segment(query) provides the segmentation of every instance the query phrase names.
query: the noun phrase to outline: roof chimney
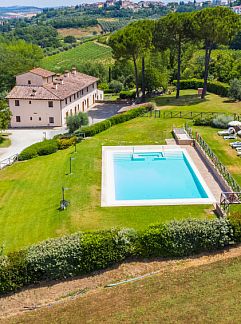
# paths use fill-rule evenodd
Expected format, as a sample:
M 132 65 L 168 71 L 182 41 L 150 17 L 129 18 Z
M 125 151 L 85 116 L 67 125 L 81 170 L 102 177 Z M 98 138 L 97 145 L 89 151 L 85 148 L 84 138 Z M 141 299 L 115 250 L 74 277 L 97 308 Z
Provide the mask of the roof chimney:
M 69 71 L 67 70 L 65 70 L 64 75 L 64 77 L 69 77 Z
M 77 71 L 75 67 L 73 67 L 72 70 L 72 74 L 76 75 Z
M 58 88 L 58 84 L 55 82 L 53 83 L 54 87 L 53 88 L 57 90 Z

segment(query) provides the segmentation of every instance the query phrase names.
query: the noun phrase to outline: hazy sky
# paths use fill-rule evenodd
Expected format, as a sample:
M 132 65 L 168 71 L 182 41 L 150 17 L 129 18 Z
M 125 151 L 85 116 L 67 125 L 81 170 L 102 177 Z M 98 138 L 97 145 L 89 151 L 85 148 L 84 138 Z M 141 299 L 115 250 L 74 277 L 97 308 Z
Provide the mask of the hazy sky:
M 49 0 L 0 0 L 0 6 L 22 5 L 31 6 L 42 7 L 65 6 L 70 5 L 74 5 L 78 4 L 82 2 L 96 2 L 93 0 Z

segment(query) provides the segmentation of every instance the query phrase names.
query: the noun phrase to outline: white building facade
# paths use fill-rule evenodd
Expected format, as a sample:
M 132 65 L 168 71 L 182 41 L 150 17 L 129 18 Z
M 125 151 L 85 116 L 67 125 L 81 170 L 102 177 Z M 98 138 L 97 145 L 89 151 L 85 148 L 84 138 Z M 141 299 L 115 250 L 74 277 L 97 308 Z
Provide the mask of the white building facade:
M 7 97 L 12 115 L 11 120 L 11 127 L 50 127 L 65 126 L 67 116 L 75 115 L 81 112 L 86 112 L 95 104 L 96 100 L 103 100 L 103 92 L 97 89 L 97 78 L 80 73 L 73 67 L 72 72 L 66 71 L 63 75 L 57 74 L 40 68 L 36 68 L 28 72 L 20 75 L 16 77 L 16 85 L 10 92 Z

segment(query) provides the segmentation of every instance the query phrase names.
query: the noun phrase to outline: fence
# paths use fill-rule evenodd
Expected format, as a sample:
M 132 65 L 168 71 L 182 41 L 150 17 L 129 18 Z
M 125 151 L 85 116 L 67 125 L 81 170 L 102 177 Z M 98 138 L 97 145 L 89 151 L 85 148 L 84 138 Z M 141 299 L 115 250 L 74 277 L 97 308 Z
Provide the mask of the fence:
M 18 154 L 17 154 L 10 156 L 11 157 L 5 159 L 1 161 L 0 162 L 0 170 L 7 166 L 11 165 L 12 164 L 18 160 Z
M 156 110 L 152 110 L 143 115 L 143 116 L 147 117 L 162 118 L 182 118 L 186 119 L 209 118 L 214 118 L 220 115 L 224 115 L 233 116 L 234 121 L 235 120 L 240 120 L 241 122 L 241 115 L 235 113 L 233 114 L 217 112 L 203 112 L 183 111 L 174 111 Z
M 200 134 L 196 133 L 196 136 L 193 136 L 193 133 L 191 128 L 190 128 L 186 123 L 185 128 L 190 137 L 196 140 L 196 141 L 202 149 L 206 155 L 211 161 L 215 167 L 217 171 L 221 174 L 223 178 L 234 192 L 239 193 L 239 197 L 241 200 L 241 187 L 234 179 L 230 173 L 227 169 L 221 162 L 201 136 Z

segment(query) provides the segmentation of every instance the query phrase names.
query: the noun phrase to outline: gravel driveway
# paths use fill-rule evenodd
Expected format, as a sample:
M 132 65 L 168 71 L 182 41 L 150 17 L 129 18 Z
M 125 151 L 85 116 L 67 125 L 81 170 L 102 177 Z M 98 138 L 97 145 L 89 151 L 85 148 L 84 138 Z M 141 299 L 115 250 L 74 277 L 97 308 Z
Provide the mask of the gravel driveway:
M 12 134 L 9 136 L 11 140 L 11 145 L 7 148 L 0 148 L 0 161 L 1 161 L 10 157 L 13 155 L 18 154 L 25 148 L 37 142 L 42 141 L 45 137 L 48 139 L 52 138 L 53 136 L 59 134 L 57 133 L 62 133 L 66 130 L 63 128 L 55 128 L 53 129 L 9 129 L 8 132 Z

